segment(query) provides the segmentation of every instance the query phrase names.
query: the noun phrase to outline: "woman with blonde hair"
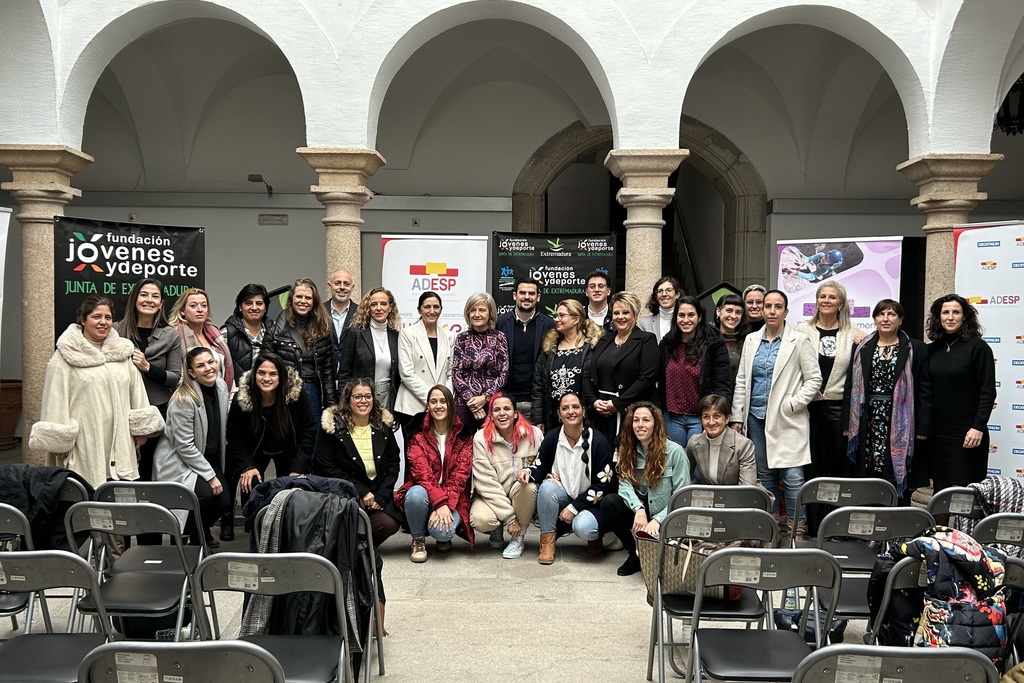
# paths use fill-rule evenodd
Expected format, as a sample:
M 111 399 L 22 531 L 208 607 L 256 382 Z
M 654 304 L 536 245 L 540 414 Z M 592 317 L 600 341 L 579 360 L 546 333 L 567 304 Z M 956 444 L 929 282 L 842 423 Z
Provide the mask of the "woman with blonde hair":
M 399 351 L 398 346 L 400 323 L 398 307 L 391 292 L 383 287 L 375 287 L 365 294 L 357 309 L 351 325 L 345 335 L 339 359 L 339 384 L 344 385 L 352 378 L 366 377 L 374 379 L 377 401 L 385 408 L 393 411 L 400 381 L 399 372 Z
M 481 430 L 476 433 L 473 440 L 473 478 L 475 494 L 470 511 L 471 526 L 476 530 L 490 535 L 489 545 L 498 550 L 504 543 L 504 529 L 508 530 L 511 540 L 503 552 L 504 559 L 517 559 L 523 552 L 526 533 L 536 509 L 537 485 L 533 483 L 522 484 L 516 480 L 516 471 L 533 465 L 542 439 L 541 431 L 518 412 L 512 398 L 499 393 L 491 398 L 488 416 Z
M 189 288 L 177 299 L 168 318 L 168 323 L 176 328 L 181 339 L 181 350 L 183 357 L 192 349 L 200 346 L 210 349 L 217 358 L 220 376 L 229 387 L 233 386 L 234 378 L 233 361 L 225 339 L 215 325 L 210 322 L 212 315 L 206 290 L 198 288 Z
M 457 407 L 456 411 L 462 423 L 475 432 L 485 418 L 488 401 L 503 388 L 507 380 L 510 362 L 506 336 L 495 329 L 498 311 L 493 298 L 486 292 L 478 292 L 468 296 L 464 309 L 464 316 L 468 327 L 455 338 L 452 356 L 452 380 Z
M 651 402 L 643 401 L 632 404 L 627 412 L 618 452 L 617 470 L 619 478 L 618 493 L 608 493 L 600 500 L 600 508 L 608 526 L 617 536 L 629 554 L 617 571 L 618 576 L 629 576 L 640 570 L 640 562 L 636 552 L 634 533 L 641 531 L 655 537 L 659 535 L 660 525 L 669 511 L 669 503 L 673 494 L 690 483 L 688 459 L 683 447 L 668 438 L 661 410 Z
M 313 414 L 318 417 L 324 408 L 334 405 L 338 402 L 332 341 L 332 322 L 321 300 L 316 283 L 311 278 L 300 278 L 295 280 L 289 292 L 285 309 L 278 315 L 272 337 L 264 351 L 277 354 L 289 365 L 298 371 Z
M 565 299 L 558 303 L 555 316 L 555 327 L 545 334 L 534 372 L 531 414 L 535 423 L 544 431 L 545 426 L 554 428 L 559 425 L 557 406 L 562 395 L 570 391 L 579 394 L 586 406 L 592 405 L 596 397 L 591 374 L 591 361 L 594 349 L 603 335 L 603 330 L 588 318 L 583 304 L 574 299 Z
M 622 418 L 630 404 L 642 400 L 657 401 L 657 377 L 660 367 L 660 353 L 656 336 L 637 327 L 637 318 L 640 308 L 640 299 L 632 292 L 619 292 L 612 296 L 610 304 L 613 332 L 604 336 L 595 347 L 591 363 L 591 374 L 596 390 L 595 400 L 591 404 L 595 414 L 595 428 L 603 434 L 613 449 L 617 445 Z

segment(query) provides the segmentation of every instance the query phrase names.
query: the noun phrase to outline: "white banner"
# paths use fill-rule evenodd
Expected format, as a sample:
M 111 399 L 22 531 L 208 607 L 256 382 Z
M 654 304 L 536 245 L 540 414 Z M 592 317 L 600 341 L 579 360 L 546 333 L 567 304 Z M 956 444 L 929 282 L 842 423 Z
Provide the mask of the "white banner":
M 382 235 L 382 286 L 390 290 L 394 296 L 404 325 L 413 324 L 418 318 L 417 306 L 420 295 L 426 291 L 434 291 L 441 299 L 443 309 L 439 324 L 455 334 L 465 329 L 463 310 L 466 299 L 473 293 L 487 290 L 488 237 L 484 236 L 442 236 Z
M 7 244 L 8 236 L 9 224 L 11 216 L 11 209 L 0 206 L 0 312 L 3 308 L 4 298 L 4 285 Z M 2 338 L 2 316 L 0 316 L 0 338 Z
M 957 227 L 954 232 L 955 256 L 955 290 L 977 308 L 984 331 L 984 338 L 992 348 L 995 357 L 997 397 L 988 427 L 990 438 L 989 474 L 1024 477 L 1024 222 L 968 225 Z

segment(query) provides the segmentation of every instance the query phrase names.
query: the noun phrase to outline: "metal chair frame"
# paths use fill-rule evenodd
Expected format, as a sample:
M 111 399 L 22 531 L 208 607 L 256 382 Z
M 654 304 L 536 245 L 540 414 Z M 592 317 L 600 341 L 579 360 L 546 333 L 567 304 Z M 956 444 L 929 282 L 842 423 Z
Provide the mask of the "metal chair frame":
M 248 683 L 286 683 L 283 670 L 275 657 L 262 648 L 244 641 L 191 641 L 181 642 L 123 641 L 104 645 L 93 650 L 81 663 L 78 676 L 79 683 L 121 683 L 126 674 L 149 674 L 153 680 L 168 681 L 244 681 Z
M 987 516 L 983 508 L 981 498 L 975 490 L 969 487 L 949 487 L 934 494 L 927 506 L 927 510 L 934 517 L 941 515 L 959 516 L 969 519 L 979 520 Z
M 965 648 L 912 648 L 837 644 L 815 651 L 802 661 L 793 676 L 792 683 L 835 683 L 840 675 L 862 673 L 864 678 L 881 681 L 900 681 L 904 683 L 933 683 L 937 681 L 971 683 L 998 683 L 999 675 L 995 667 L 989 659 L 977 651 Z
M 684 487 L 675 492 L 670 500 L 668 508 L 670 512 L 683 507 L 708 508 L 753 508 L 771 512 L 774 499 L 771 493 L 760 486 L 745 486 L 693 484 Z

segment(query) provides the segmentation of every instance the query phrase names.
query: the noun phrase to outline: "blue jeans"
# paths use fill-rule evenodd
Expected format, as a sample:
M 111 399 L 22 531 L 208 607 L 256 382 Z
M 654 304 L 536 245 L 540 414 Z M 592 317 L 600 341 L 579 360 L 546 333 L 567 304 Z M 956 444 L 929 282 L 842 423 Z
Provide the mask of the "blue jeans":
M 445 531 L 436 525 L 426 529 L 427 521 L 432 510 L 428 495 L 424 487 L 417 485 L 413 485 L 406 494 L 404 504 L 404 510 L 411 534 L 415 538 L 424 537 L 428 534 L 437 541 L 451 541 L 455 534 L 460 522 L 460 517 L 457 511 L 452 510 L 452 527 L 450 531 Z
M 310 408 L 317 422 L 318 428 L 315 432 L 312 454 L 316 455 L 320 431 L 319 426 L 322 413 L 322 403 L 321 388 L 319 382 L 315 382 L 303 381 L 303 390 L 309 402 Z M 289 472 L 278 472 L 277 476 L 287 476 Z
M 696 416 L 669 412 L 665 412 L 664 416 L 665 422 L 665 428 L 668 438 L 685 448 L 688 442 L 691 437 L 702 432 L 702 426 L 700 417 Z
M 773 508 L 773 513 L 778 511 L 778 487 L 780 479 L 785 489 L 784 493 L 786 501 L 787 515 L 791 523 L 795 520 L 803 521 L 805 517 L 803 508 L 797 513 L 797 494 L 804 481 L 803 466 L 795 467 L 777 468 L 773 469 L 768 467 L 765 431 L 765 421 L 748 414 L 747 427 L 747 437 L 754 443 L 758 480 L 776 499 Z
M 541 533 L 552 533 L 556 531 L 559 513 L 573 501 L 561 485 L 550 480 L 545 480 L 540 484 L 537 500 L 537 511 L 540 523 Z M 590 511 L 586 510 L 577 514 L 572 521 L 572 531 L 579 538 L 586 541 L 594 541 L 600 537 L 598 520 Z

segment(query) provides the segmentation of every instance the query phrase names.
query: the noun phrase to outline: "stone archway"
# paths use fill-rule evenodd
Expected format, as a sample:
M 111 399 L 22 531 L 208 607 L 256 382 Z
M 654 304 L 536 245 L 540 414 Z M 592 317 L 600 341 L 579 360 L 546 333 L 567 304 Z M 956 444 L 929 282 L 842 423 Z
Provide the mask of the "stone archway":
M 684 116 L 681 123 L 680 148 L 690 150 L 689 162 L 715 186 L 724 202 L 724 224 L 723 273 L 724 279 L 738 286 L 768 282 L 768 245 L 766 224 L 767 194 L 764 183 L 756 169 L 745 155 L 723 135 L 714 129 L 690 117 Z M 519 232 L 540 232 L 544 229 L 543 197 L 553 181 L 565 170 L 583 156 L 613 146 L 611 126 L 587 126 L 577 121 L 552 136 L 528 159 L 514 184 L 512 198 L 512 230 Z

